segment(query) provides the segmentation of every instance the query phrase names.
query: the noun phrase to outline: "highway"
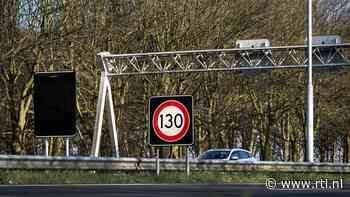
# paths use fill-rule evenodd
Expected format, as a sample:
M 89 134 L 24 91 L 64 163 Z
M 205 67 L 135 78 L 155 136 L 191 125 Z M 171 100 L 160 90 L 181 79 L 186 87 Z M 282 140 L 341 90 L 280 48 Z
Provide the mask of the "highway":
M 146 196 L 159 197 L 167 196 L 172 197 L 189 197 L 195 196 L 206 197 L 227 196 L 225 197 L 238 196 L 246 197 L 255 196 L 276 196 L 291 197 L 296 196 L 300 197 L 305 196 L 350 196 L 350 184 L 344 184 L 343 189 L 335 190 L 303 190 L 295 191 L 273 190 L 267 190 L 264 184 L 251 184 L 246 184 L 118 184 L 96 185 L 91 184 L 73 185 L 0 185 L 0 197 L 20 197 L 24 196 L 29 197 L 37 197 L 41 196 L 50 197 L 95 197 L 126 196 L 124 197 L 138 196 L 142 197 Z

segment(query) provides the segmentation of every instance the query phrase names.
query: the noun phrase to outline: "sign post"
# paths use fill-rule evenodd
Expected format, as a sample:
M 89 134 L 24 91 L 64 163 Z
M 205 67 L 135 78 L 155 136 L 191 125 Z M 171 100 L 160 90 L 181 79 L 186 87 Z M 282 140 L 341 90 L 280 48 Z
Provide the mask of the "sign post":
M 177 145 L 186 146 L 186 174 L 189 175 L 189 165 L 188 150 L 188 146 L 193 145 L 194 141 L 193 119 L 192 110 L 193 103 L 192 96 L 155 96 L 150 98 L 149 103 L 149 131 L 148 140 L 150 145 L 157 147 L 157 157 L 156 161 L 157 175 L 159 175 L 159 146 L 170 146 Z
M 160 169 L 159 154 L 159 148 L 157 148 L 156 153 L 157 154 L 156 157 L 156 173 L 158 177 L 160 173 Z
M 45 151 L 45 156 L 48 157 L 49 155 L 49 138 L 48 137 L 44 137 Z
M 69 148 L 69 137 L 66 137 L 65 140 L 65 151 L 66 157 L 69 157 L 70 153 Z
M 186 146 L 186 175 L 189 176 L 190 174 L 189 158 L 189 146 Z

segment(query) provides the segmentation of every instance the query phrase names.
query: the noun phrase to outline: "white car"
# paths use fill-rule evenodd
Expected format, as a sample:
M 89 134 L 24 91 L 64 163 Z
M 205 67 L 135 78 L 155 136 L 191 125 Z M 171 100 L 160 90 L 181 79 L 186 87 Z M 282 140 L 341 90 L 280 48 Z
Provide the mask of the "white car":
M 231 149 L 211 149 L 205 152 L 198 157 L 198 160 L 229 160 L 242 161 L 255 162 L 256 160 L 254 156 L 248 151 L 243 149 L 235 148 Z

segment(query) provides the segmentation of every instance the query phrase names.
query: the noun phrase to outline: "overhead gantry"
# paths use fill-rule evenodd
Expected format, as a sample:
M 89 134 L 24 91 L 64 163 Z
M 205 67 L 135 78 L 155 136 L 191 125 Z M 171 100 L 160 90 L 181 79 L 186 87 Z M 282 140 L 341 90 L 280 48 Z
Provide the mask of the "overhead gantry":
M 104 108 L 107 98 L 107 110 L 108 122 L 114 156 L 119 158 L 119 153 L 117 131 L 113 106 L 113 101 L 109 77 L 115 76 L 156 74 L 194 72 L 250 70 L 296 68 L 307 69 L 308 63 L 308 49 L 307 45 L 288 46 L 280 46 L 276 47 L 270 46 L 270 42 L 264 38 L 259 40 L 240 40 L 236 43 L 239 48 L 182 51 L 143 53 L 119 54 L 112 54 L 108 52 L 99 53 L 99 58 L 102 68 L 95 126 L 93 140 L 93 144 L 91 152 L 91 156 L 98 158 L 101 136 Z M 316 37 L 313 38 L 313 68 L 338 68 L 350 66 L 350 44 L 343 44 L 339 36 Z

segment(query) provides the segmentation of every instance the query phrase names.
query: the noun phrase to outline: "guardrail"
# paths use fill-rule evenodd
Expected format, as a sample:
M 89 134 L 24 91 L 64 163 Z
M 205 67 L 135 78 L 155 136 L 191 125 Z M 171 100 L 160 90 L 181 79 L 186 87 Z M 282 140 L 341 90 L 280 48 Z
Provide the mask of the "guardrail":
M 58 157 L 28 156 L 6 155 L 0 155 L 0 169 L 20 169 L 33 170 L 37 169 L 54 170 L 101 170 L 132 171 L 156 171 L 156 159 L 144 158 L 108 158 L 100 157 L 96 158 L 92 157 Z M 275 162 L 261 161 L 252 163 L 248 163 L 233 161 L 204 161 L 190 160 L 190 167 L 191 171 L 223 171 L 227 172 L 242 171 L 269 172 L 317 172 L 340 173 L 350 173 L 350 164 L 338 163 L 318 163 L 296 162 Z M 165 159 L 160 159 L 160 169 L 163 171 L 182 171 L 186 169 L 186 164 L 185 160 Z

